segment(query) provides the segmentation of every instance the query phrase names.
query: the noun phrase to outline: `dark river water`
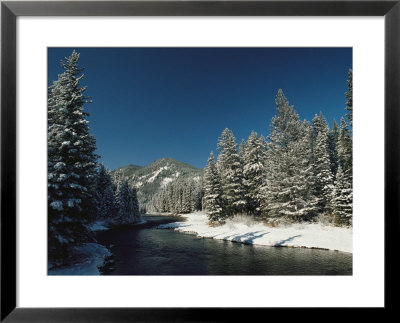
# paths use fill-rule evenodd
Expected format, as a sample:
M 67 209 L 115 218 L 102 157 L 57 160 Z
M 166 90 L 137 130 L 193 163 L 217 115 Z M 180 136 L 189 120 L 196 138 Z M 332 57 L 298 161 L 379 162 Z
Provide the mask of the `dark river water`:
M 352 275 L 352 254 L 325 250 L 248 245 L 228 241 L 198 238 L 194 235 L 177 232 L 171 229 L 156 229 L 157 224 L 185 221 L 179 217 L 145 215 L 146 225 L 127 226 L 97 233 L 97 241 L 111 250 L 113 256 L 109 258 L 105 267 L 100 269 L 103 275 Z

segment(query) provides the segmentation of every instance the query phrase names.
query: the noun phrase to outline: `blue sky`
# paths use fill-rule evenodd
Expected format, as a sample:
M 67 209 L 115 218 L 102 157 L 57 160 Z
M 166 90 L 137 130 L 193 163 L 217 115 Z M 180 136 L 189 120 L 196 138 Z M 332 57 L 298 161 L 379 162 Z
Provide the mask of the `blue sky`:
M 201 168 L 205 166 L 211 149 L 215 152 L 217 140 L 224 128 L 231 128 L 239 143 L 242 138 L 247 139 L 253 129 L 264 136 L 268 135 L 270 122 L 276 111 L 274 100 L 277 92 L 280 87 L 302 119 L 310 120 L 321 110 L 330 124 L 345 115 L 345 92 L 347 88 L 347 72 L 352 66 L 352 48 L 48 48 L 48 83 L 52 83 L 62 71 L 60 61 L 71 54 L 73 49 L 80 53 L 79 65 L 85 68 L 82 85 L 88 86 L 85 94 L 91 97 L 93 102 L 84 107 L 91 114 L 89 118 L 91 130 L 97 141 L 97 152 L 107 168 L 112 169 L 130 164 L 146 165 L 162 157 L 169 157 Z

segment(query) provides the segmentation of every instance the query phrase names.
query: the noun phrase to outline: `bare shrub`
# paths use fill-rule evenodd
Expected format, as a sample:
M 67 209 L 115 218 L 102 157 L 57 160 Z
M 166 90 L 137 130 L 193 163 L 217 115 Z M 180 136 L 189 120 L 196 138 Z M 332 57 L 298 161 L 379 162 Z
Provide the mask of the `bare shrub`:
M 317 215 L 314 219 L 314 221 L 323 225 L 333 225 L 333 219 L 332 215 L 325 213 L 324 213 Z
M 253 216 L 250 216 L 246 214 L 237 214 L 227 220 L 226 223 L 232 226 L 233 225 L 238 224 L 242 224 L 247 226 L 251 226 L 260 222 L 253 218 Z

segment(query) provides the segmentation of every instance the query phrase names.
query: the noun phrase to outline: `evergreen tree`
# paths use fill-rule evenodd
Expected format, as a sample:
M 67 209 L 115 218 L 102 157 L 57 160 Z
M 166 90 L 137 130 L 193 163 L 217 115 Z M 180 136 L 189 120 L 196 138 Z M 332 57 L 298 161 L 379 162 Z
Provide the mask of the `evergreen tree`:
M 268 145 L 268 144 L 266 139 L 262 134 L 259 139 L 261 145 L 266 152 Z M 265 159 L 266 157 L 266 153 L 264 157 Z
M 270 218 L 274 218 L 285 217 L 286 219 L 299 221 L 311 218 L 314 214 L 316 207 L 316 200 L 312 193 L 313 182 L 312 157 L 312 129 L 309 123 L 300 121 L 298 115 L 284 95 L 282 90 L 279 90 L 276 98 L 277 114 L 271 121 L 271 135 L 270 133 L 267 155 L 267 183 L 263 190 L 265 197 L 262 202 L 262 207 L 264 214 Z
M 353 88 L 353 82 L 352 80 L 353 76 L 352 69 L 349 69 L 348 74 L 348 81 L 347 79 L 348 90 L 345 94 L 347 100 L 346 105 L 346 110 L 349 112 L 346 115 L 350 123 L 351 127 L 353 126 L 353 91 L 352 86 Z
M 317 199 L 317 212 L 324 214 L 331 214 L 332 208 L 333 190 L 334 186 L 333 185 L 334 181 L 330 163 L 329 149 L 328 143 L 329 133 L 326 129 L 318 133 L 314 150 L 314 190 L 313 192 Z
M 351 135 L 344 118 L 341 118 L 340 129 L 337 146 L 338 155 L 339 159 L 339 164 L 342 168 L 342 171 L 345 173 L 349 172 L 350 179 L 352 172 L 352 142 Z
M 329 127 L 327 122 L 325 118 L 322 113 L 321 111 L 320 114 L 315 116 L 312 121 L 313 137 L 313 143 L 315 146 L 315 142 L 319 133 L 321 132 L 325 132 L 329 131 Z
M 88 118 L 89 114 L 84 109 L 84 104 L 90 101 L 83 94 L 86 88 L 79 85 L 83 77 L 82 70 L 78 66 L 79 54 L 73 51 L 70 57 L 61 62 L 64 71 L 52 85 L 49 90 L 48 101 L 48 248 L 49 262 L 61 264 L 66 260 L 71 247 L 77 244 L 86 242 L 91 240 L 91 235 L 87 225 L 93 218 L 93 210 L 97 210 L 94 189 L 96 174 L 96 165 L 98 157 L 95 153 L 96 145 L 94 137 L 90 133 Z
M 334 222 L 338 225 L 352 225 L 352 211 L 353 199 L 352 186 L 351 182 L 346 174 L 343 170 L 341 166 L 339 165 L 338 171 L 335 184 L 334 193 L 333 207 L 334 215 Z
M 260 206 L 260 202 L 263 197 L 262 194 L 262 188 L 264 185 L 265 176 L 266 148 L 262 140 L 258 138 L 257 133 L 253 131 L 247 140 L 247 144 L 245 147 L 243 172 L 244 176 L 244 180 L 243 181 L 246 193 L 247 207 L 247 211 L 251 214 L 260 215 L 261 211 Z
M 273 148 L 280 149 L 284 152 L 288 150 L 289 145 L 297 141 L 300 137 L 302 133 L 301 126 L 301 122 L 297 113 L 294 109 L 293 105 L 291 106 L 285 96 L 282 90 L 279 88 L 275 102 L 277 110 L 277 115 L 272 119 L 270 129 L 270 134 L 269 138 L 271 142 Z
M 287 157 L 289 161 L 289 165 L 288 169 L 287 178 L 285 182 L 286 186 L 283 192 L 282 197 L 285 202 L 281 211 L 281 212 L 285 217 L 296 221 L 311 220 L 316 213 L 318 201 L 314 195 L 313 188 L 315 184 L 315 180 L 313 168 L 312 139 L 312 127 L 307 121 L 301 122 L 301 129 L 302 135 L 297 141 L 292 143 L 289 148 Z
M 336 178 L 336 174 L 338 169 L 339 159 L 338 155 L 337 146 L 339 135 L 339 131 L 338 126 L 336 120 L 334 120 L 333 123 L 332 130 L 329 134 L 328 143 L 328 147 L 330 159 L 330 163 L 331 169 L 333 176 L 334 180 Z
M 352 140 L 351 133 L 343 117 L 341 120 L 338 140 L 337 144 L 338 160 L 339 165 L 335 183 L 334 202 L 334 213 L 335 223 L 339 225 L 352 225 L 352 201 L 353 197 L 352 188 L 352 180 L 353 176 L 352 163 Z
M 97 219 L 107 222 L 112 224 L 118 212 L 118 207 L 116 202 L 114 193 L 114 189 L 111 176 L 109 171 L 101 164 L 98 172 L 96 189 L 98 202 L 98 210 Z
M 116 183 L 116 187 L 115 196 L 118 207 L 118 212 L 117 221 L 115 221 L 119 224 L 126 224 L 130 222 L 131 212 L 131 207 L 130 192 L 129 185 L 126 179 L 121 176 L 122 177 L 119 177 Z
M 218 159 L 218 170 L 219 170 L 222 182 L 223 199 L 224 207 L 227 215 L 231 215 L 243 212 L 246 204 L 244 195 L 242 163 L 237 148 L 236 140 L 231 130 L 226 128 L 219 139 L 218 146 L 218 150 L 220 153 Z
M 202 175 L 199 180 L 197 184 L 197 185 L 194 196 L 195 196 L 195 204 L 194 210 L 202 210 L 203 208 L 202 202 L 204 197 L 204 179 Z
M 211 223 L 221 223 L 224 221 L 225 217 L 223 210 L 221 181 L 215 162 L 212 151 L 208 160 L 208 164 L 205 170 L 204 179 L 204 206 L 206 211 L 208 215 L 208 218 Z
M 239 155 L 242 161 L 243 161 L 246 147 L 246 143 L 244 139 L 242 139 L 240 144 L 239 147 Z
M 191 190 L 190 183 L 189 183 L 186 181 L 185 180 L 185 185 L 181 188 L 182 192 L 182 208 L 181 212 L 186 214 L 191 212 L 192 211 Z

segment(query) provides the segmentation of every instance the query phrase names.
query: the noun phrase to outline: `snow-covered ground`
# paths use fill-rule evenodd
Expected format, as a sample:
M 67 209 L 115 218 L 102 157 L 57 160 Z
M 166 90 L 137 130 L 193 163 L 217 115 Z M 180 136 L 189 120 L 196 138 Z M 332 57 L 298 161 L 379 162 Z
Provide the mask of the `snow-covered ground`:
M 109 229 L 105 224 L 104 222 L 99 221 L 94 223 L 90 226 L 91 231 L 104 231 Z
M 74 263 L 67 267 L 48 271 L 48 275 L 100 275 L 98 267 L 100 267 L 104 264 L 105 258 L 111 256 L 111 252 L 105 247 L 99 244 L 95 243 L 88 243 L 74 249 Z
M 267 226 L 263 223 L 246 220 L 246 217 L 238 217 L 228 221 L 224 225 L 213 227 L 208 226 L 207 214 L 201 212 L 181 215 L 186 218 L 186 222 L 178 222 L 159 225 L 158 229 L 173 229 L 181 232 L 194 233 L 199 237 L 210 238 L 253 244 L 271 246 L 301 247 L 310 248 L 317 248 L 342 251 L 352 253 L 352 228 L 345 228 L 319 224 L 294 224 L 289 226 L 271 227 Z

